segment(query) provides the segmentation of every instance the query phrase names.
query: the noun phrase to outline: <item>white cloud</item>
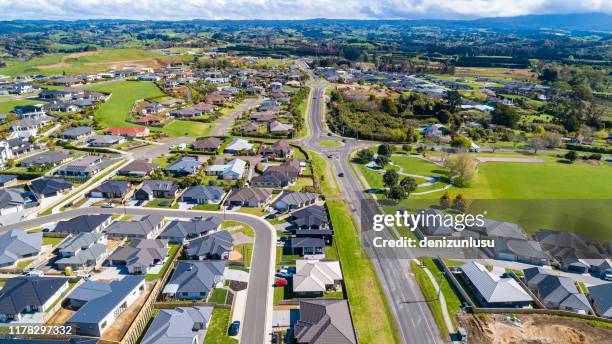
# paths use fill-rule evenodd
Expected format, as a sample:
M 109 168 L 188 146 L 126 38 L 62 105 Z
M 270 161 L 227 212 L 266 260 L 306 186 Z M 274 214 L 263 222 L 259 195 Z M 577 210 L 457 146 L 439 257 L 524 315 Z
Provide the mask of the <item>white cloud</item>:
M 538 14 L 592 12 L 603 12 L 612 13 L 612 1 L 608 0 L 380 0 L 376 1 L 366 0 L 177 0 L 0 0 L 0 20 L 25 19 L 64 19 L 115 18 L 164 20 L 201 19 L 298 19 L 321 18 L 374 19 L 412 19 L 427 18 L 450 19 Z

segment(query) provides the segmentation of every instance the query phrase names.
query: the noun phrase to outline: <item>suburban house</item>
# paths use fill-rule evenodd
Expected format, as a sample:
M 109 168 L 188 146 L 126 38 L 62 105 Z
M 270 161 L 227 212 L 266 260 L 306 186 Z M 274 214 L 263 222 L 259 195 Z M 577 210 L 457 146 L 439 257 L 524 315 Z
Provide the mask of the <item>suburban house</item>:
M 233 246 L 233 239 L 230 233 L 226 230 L 222 230 L 191 240 L 186 247 L 186 254 L 189 260 L 202 260 L 206 259 L 223 260 L 228 258 Z
M 480 303 L 485 307 L 520 308 L 530 306 L 533 300 L 527 291 L 524 290 L 516 280 L 511 277 L 503 277 L 505 273 L 505 268 L 498 269 L 494 267 L 493 271 L 489 271 L 486 266 L 474 261 L 471 261 L 461 266 L 463 272 L 462 276 L 465 282 L 471 289 Z
M 191 344 L 203 344 L 203 333 L 208 327 L 213 311 L 213 307 L 194 306 L 195 307 L 179 307 L 172 309 L 163 309 L 156 315 L 140 343 L 143 344 L 168 344 L 173 343 L 178 344 L 182 343 Z
M 142 187 L 135 192 L 135 199 L 140 200 L 150 200 L 154 198 L 160 198 L 175 199 L 178 194 L 178 186 L 175 181 L 169 180 L 145 180 L 142 185 Z
M 25 209 L 25 200 L 22 195 L 20 191 L 13 189 L 0 189 L 0 215 L 17 214 Z
M 103 198 L 124 200 L 130 197 L 133 192 L 133 190 L 130 182 L 126 181 L 114 180 L 107 180 L 90 191 L 90 197 L 95 198 Z
M 612 283 L 607 283 L 599 285 L 588 287 L 590 297 L 594 306 L 596 312 L 599 316 L 608 318 L 612 318 Z
M 293 125 L 280 122 L 275 120 L 275 121 L 270 122 L 268 126 L 268 129 L 271 134 L 289 134 L 293 132 Z
M 201 165 L 197 157 L 183 156 L 175 161 L 167 167 L 166 166 L 166 171 L 175 176 L 183 176 L 192 175 L 196 173 L 199 169 Z
M 24 258 L 34 257 L 38 255 L 41 249 L 42 243 L 42 232 L 28 233 L 19 229 L 14 229 L 1 233 L 0 234 L 0 267 L 8 267 L 12 266 L 20 260 Z
M 145 278 L 142 276 L 125 276 L 120 280 L 116 280 L 109 283 L 104 282 L 88 281 L 73 290 L 67 298 L 70 306 L 77 311 L 67 320 L 66 325 L 71 325 L 77 334 L 93 336 L 101 336 L 127 308 L 131 306 L 145 290 Z
M 317 205 L 311 205 L 290 213 L 289 221 L 293 226 L 289 229 L 293 230 L 298 237 L 318 237 L 324 239 L 327 243 L 331 243 L 333 235 L 332 229 L 330 228 L 326 210 L 324 207 Z
M 224 189 L 217 186 L 212 186 L 196 185 L 188 188 L 180 197 L 180 201 L 188 203 L 197 204 L 216 204 L 220 203 L 225 193 Z
M 574 281 L 570 277 L 559 276 L 548 270 L 538 267 L 534 267 L 523 270 L 526 283 L 529 288 L 542 302 L 547 308 L 565 310 L 585 314 L 593 312 L 587 297 L 578 290 Z
M 192 149 L 197 151 L 208 152 L 212 153 L 217 152 L 219 148 L 220 148 L 224 141 L 222 139 L 215 137 L 208 137 L 203 139 L 197 140 L 192 144 Z
M 125 138 L 123 136 L 113 135 L 95 135 L 87 140 L 88 145 L 92 147 L 108 147 L 125 142 Z
M 150 133 L 149 129 L 145 127 L 124 127 L 122 128 L 111 128 L 106 131 L 105 134 L 110 135 L 122 136 L 130 139 L 137 138 L 147 137 Z
M 130 274 L 143 274 L 148 272 L 150 268 L 164 261 L 167 255 L 169 250 L 167 242 L 165 240 L 155 239 L 134 239 L 126 246 L 119 247 L 108 257 L 108 261 L 111 266 L 125 266 Z
M 225 261 L 180 261 L 169 281 L 166 285 L 162 292 L 166 299 L 187 300 L 206 300 L 214 288 L 223 286 L 224 282 Z
M 229 195 L 226 199 L 226 203 L 230 206 L 259 207 L 263 207 L 270 199 L 272 194 L 270 190 L 255 188 L 242 187 L 244 188 L 233 189 Z
M 59 178 L 53 178 L 41 177 L 43 178 L 36 179 L 31 182 L 29 186 L 30 190 L 40 199 L 43 199 L 56 196 L 62 194 L 67 191 L 72 189 L 73 185 L 63 179 Z
M 246 170 L 246 161 L 236 158 L 225 164 L 212 165 L 207 168 L 207 175 L 217 176 L 225 180 L 236 180 L 241 179 L 244 177 Z
M 79 270 L 89 268 L 99 267 L 106 257 L 107 240 L 104 234 L 96 232 L 84 232 L 65 240 L 58 246 L 59 258 L 55 263 L 59 270 L 70 268 L 74 270 Z
M 289 242 L 290 249 L 293 255 L 299 255 L 307 259 L 323 259 L 325 256 L 325 240 L 320 238 L 308 237 L 292 237 Z
M 94 134 L 94 132 L 92 128 L 87 126 L 80 126 L 82 127 L 77 127 L 68 129 L 64 131 L 61 135 L 62 138 L 68 140 L 81 140 L 86 138 Z
M 545 265 L 549 262 L 549 257 L 543 250 L 538 242 L 530 240 L 507 238 L 494 238 L 494 247 L 491 249 L 495 259 L 515 261 L 538 265 Z
M 512 223 L 508 222 L 504 222 L 487 219 L 484 220 L 484 225 L 479 227 L 472 227 L 468 228 L 472 231 L 478 233 L 482 236 L 492 238 L 503 238 L 510 239 L 527 240 L 527 237 L 522 228 L 517 224 Z
M 218 230 L 220 227 L 222 221 L 220 217 L 211 216 L 205 219 L 196 221 L 187 221 L 173 220 L 162 232 L 159 237 L 174 243 L 183 243 L 188 240 L 196 238 Z
M 296 343 L 301 344 L 321 344 L 325 343 L 344 344 L 356 344 L 357 341 L 347 300 L 333 299 L 323 299 L 319 300 L 301 300 L 299 304 L 300 314 L 299 320 L 294 324 L 293 335 Z
M 102 214 L 97 214 L 95 215 L 82 215 L 66 220 L 58 222 L 53 232 L 72 234 L 87 233 L 99 233 L 113 221 L 112 215 Z
M 0 174 L 0 187 L 7 187 L 15 185 L 17 182 L 17 176 L 15 175 L 4 174 Z
M 285 140 L 279 140 L 271 145 L 264 148 L 262 153 L 264 157 L 281 158 L 289 158 L 292 154 L 291 145 Z
M 56 166 L 65 162 L 72 158 L 71 154 L 53 151 L 48 151 L 26 158 L 20 162 L 20 167 L 41 166 Z
M 303 296 L 322 296 L 327 290 L 337 290 L 341 287 L 341 283 L 343 277 L 339 262 L 337 261 L 303 260 L 296 260 L 296 271 L 293 277 L 293 292 Z
M 120 175 L 136 177 L 144 177 L 150 175 L 155 169 L 159 167 L 158 165 L 144 160 L 135 160 L 120 168 L 117 173 Z
M 73 178 L 83 179 L 88 178 L 96 174 L 101 171 L 102 167 L 102 158 L 98 156 L 87 156 L 71 162 L 65 165 L 60 167 L 55 173 L 61 176 Z
M 274 209 L 280 212 L 290 211 L 304 207 L 315 203 L 319 197 L 319 195 L 315 193 L 295 192 L 285 192 L 277 198 L 273 204 Z
M 63 278 L 30 276 L 17 276 L 7 280 L 0 293 L 0 322 L 20 322 L 29 323 L 42 320 L 42 317 L 36 317 L 35 314 L 45 312 L 58 300 L 62 297 L 67 290 L 69 286 L 67 278 Z
M 154 214 L 143 216 L 140 220 L 126 221 L 117 221 L 113 223 L 107 228 L 106 232 L 109 237 L 129 238 L 150 239 L 156 238 L 163 226 L 164 217 L 162 215 Z
M 225 147 L 224 151 L 225 153 L 236 154 L 240 152 L 247 151 L 249 151 L 253 149 L 253 144 L 249 143 L 248 141 L 243 139 L 235 138 L 232 142 Z

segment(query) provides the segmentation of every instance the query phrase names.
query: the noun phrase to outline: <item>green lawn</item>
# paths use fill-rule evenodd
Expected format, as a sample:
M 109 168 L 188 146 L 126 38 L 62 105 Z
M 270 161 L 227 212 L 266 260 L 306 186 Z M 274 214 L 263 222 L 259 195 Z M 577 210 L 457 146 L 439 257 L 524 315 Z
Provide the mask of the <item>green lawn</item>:
M 328 199 L 327 205 L 335 236 L 335 241 L 338 246 L 338 252 L 343 268 L 344 281 L 347 289 L 355 328 L 359 335 L 360 343 L 400 343 L 398 332 L 395 328 L 393 317 L 389 309 L 372 265 L 370 261 L 363 252 L 355 224 L 352 220 L 347 206 L 342 200 Z
M 240 212 L 245 213 L 253 215 L 260 217 L 266 214 L 264 210 L 262 208 L 254 207 L 242 207 L 237 211 Z
M 19 269 L 24 269 L 30 264 L 34 261 L 34 258 L 30 259 L 27 259 L 19 261 L 16 265 L 16 268 Z
M 90 86 L 86 89 L 94 91 L 108 93 L 112 93 L 111 98 L 105 102 L 101 104 L 99 108 L 95 111 L 95 118 L 99 121 L 101 126 L 105 128 L 114 127 L 133 127 L 138 125 L 127 122 L 129 113 L 135 101 L 141 99 L 155 97 L 165 95 L 155 84 L 150 82 L 130 81 L 122 81 L 120 82 Z
M 187 136 L 207 136 L 211 130 L 213 126 L 211 123 L 205 123 L 201 122 L 189 121 L 174 120 L 168 124 L 160 130 L 174 137 Z
M 154 199 L 146 203 L 145 207 L 152 208 L 167 208 L 178 209 L 179 206 L 178 203 L 173 201 L 175 200 L 171 199 L 157 198 L 159 199 Z M 161 202 L 165 201 L 170 203 L 171 205 L 170 206 L 166 206 L 160 205 L 160 201 Z
M 192 207 L 192 210 L 200 210 L 211 211 L 215 211 L 219 210 L 219 204 L 199 204 Z
M 235 233 L 239 232 L 247 236 L 251 237 L 255 237 L 255 233 L 252 227 L 238 221 L 226 220 L 221 223 L 221 228 L 223 228 L 240 227 L 232 230 L 231 233 Z
M 169 244 L 168 258 L 161 269 L 158 274 L 148 274 L 146 275 L 146 279 L 147 281 L 151 281 L 156 280 L 162 277 L 168 269 L 171 263 L 175 258 L 178 251 L 180 247 L 180 244 Z
M 212 317 L 209 324 L 204 343 L 209 344 L 234 344 L 239 342 L 237 340 L 228 336 L 228 330 L 230 319 L 231 312 L 230 309 L 216 308 L 213 311 Z
M 64 299 L 64 296 L 61 296 L 44 311 L 47 312 L 52 309 L 60 302 Z M 77 282 L 68 282 L 68 288 L 64 294 L 64 295 L 68 294 L 71 289 L 73 289 Z
M 253 249 L 253 244 L 251 243 L 245 243 L 247 244 L 242 244 L 234 245 L 234 250 L 238 252 L 243 256 L 242 259 L 242 263 L 243 261 L 245 267 L 250 268 Z
M 21 100 L 0 101 L 0 113 L 4 114 L 9 112 L 13 110 L 15 106 L 21 106 L 37 104 L 43 103 L 45 102 L 34 100 L 25 99 Z
M 322 140 L 318 142 L 319 144 L 320 145 L 324 147 L 338 147 L 342 145 L 342 143 L 338 141 L 332 140 Z
M 411 270 L 414 274 L 417 282 L 420 288 L 424 298 L 443 337 L 447 340 L 449 339 L 449 331 L 444 320 L 441 305 L 438 299 L 434 286 L 424 270 L 413 261 L 411 263 Z
M 444 276 L 441 280 L 441 284 L 442 292 L 445 298 L 447 306 L 448 312 L 455 327 L 458 325 L 455 315 L 460 311 L 461 307 L 461 301 L 457 295 L 454 291 L 449 282 Z M 440 275 L 443 274 L 442 270 L 436 265 L 432 258 L 418 258 L 424 262 L 426 266 L 432 273 L 438 282 L 440 279 Z M 464 262 L 458 262 L 462 264 Z
M 42 241 L 42 245 L 51 245 L 54 247 L 64 240 L 64 238 L 60 237 L 54 238 L 56 237 L 43 237 Z
M 224 304 L 226 300 L 228 292 L 228 290 L 223 288 L 214 288 L 208 300 L 211 303 Z
M 338 194 L 339 191 L 335 183 L 329 181 L 329 178 L 335 178 L 332 173 L 328 173 L 326 160 L 322 157 L 313 151 L 308 151 L 309 156 L 311 160 L 313 168 L 313 172 L 315 176 L 320 182 L 321 189 L 321 193 L 328 195 Z

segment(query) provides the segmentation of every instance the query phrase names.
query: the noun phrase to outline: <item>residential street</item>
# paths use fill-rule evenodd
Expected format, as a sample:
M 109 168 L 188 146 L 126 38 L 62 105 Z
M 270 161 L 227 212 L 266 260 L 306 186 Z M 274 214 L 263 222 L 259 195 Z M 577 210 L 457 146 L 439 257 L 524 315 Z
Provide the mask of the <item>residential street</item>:
M 428 307 L 423 301 L 424 297 L 409 270 L 410 259 L 414 257 L 409 250 L 400 257 L 393 251 L 385 252 L 384 257 L 379 250 L 374 250 L 366 245 L 365 250 L 371 259 L 394 315 L 404 343 L 442 343 L 439 331 Z M 324 112 L 324 99 L 325 87 L 317 85 L 314 89 L 310 112 L 310 125 L 312 132 L 310 136 L 303 141 L 307 147 L 327 155 L 334 155 L 332 162 L 336 173 L 344 172 L 344 177 L 337 177 L 343 194 L 348 201 L 353 215 L 359 225 L 361 221 L 360 214 L 375 214 L 375 209 L 361 209 L 362 200 L 368 197 L 362 190 L 357 177 L 350 166 L 349 157 L 352 151 L 361 146 L 371 145 L 371 142 L 348 139 L 341 147 L 331 148 L 319 146 L 320 139 L 341 141 L 338 136 L 328 136 L 327 130 L 323 125 L 322 119 Z M 362 231 L 362 242 L 371 242 L 374 236 L 381 236 L 385 239 L 393 239 L 391 233 L 385 232 Z M 315 82 L 319 79 L 314 76 Z
M 118 208 L 103 208 L 91 207 L 72 210 L 24 221 L 0 228 L 0 232 L 13 229 L 19 229 L 39 227 L 45 224 L 82 215 L 101 214 L 125 214 L 141 216 L 152 214 L 159 214 L 169 218 L 190 218 L 196 215 L 222 215 L 226 220 L 239 221 L 245 223 L 253 228 L 256 234 L 255 239 L 246 305 L 244 313 L 244 323 L 241 329 L 242 343 L 269 343 L 272 323 L 272 307 L 273 297 L 271 288 L 274 274 L 276 233 L 275 228 L 266 221 L 253 215 L 243 213 L 231 212 L 183 210 L 132 207 Z

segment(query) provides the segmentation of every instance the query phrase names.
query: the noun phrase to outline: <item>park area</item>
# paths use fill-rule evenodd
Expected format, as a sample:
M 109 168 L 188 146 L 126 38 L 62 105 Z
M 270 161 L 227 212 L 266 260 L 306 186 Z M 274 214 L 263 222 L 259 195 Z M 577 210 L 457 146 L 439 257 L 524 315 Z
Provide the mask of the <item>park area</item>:
M 427 179 L 415 177 L 417 184 L 421 184 L 408 199 L 392 205 L 384 201 L 386 212 L 399 208 L 409 209 L 437 204 L 440 197 L 447 191 L 452 199 L 461 192 L 471 203 L 470 211 L 487 211 L 488 216 L 497 220 L 519 223 L 530 233 L 543 228 L 573 231 L 602 240 L 612 240 L 612 233 L 607 226 L 612 220 L 612 214 L 608 211 L 612 206 L 608 199 L 612 193 L 612 166 L 605 162 L 596 163 L 577 161 L 572 164 L 558 162 L 556 157 L 541 154 L 536 156 L 531 155 L 503 153 L 498 155 L 501 159 L 492 159 L 492 154 L 483 155 L 482 161 L 489 160 L 479 164 L 477 177 L 470 187 L 448 186 L 448 169 L 433 162 L 413 156 L 396 154 L 391 157 L 391 163 L 384 169 L 394 169 L 400 174 L 435 178 L 435 183 L 425 187 L 421 186 Z M 372 190 L 383 188 L 382 171 L 373 170 L 362 164 L 357 165 Z M 379 192 L 378 198 L 385 201 L 385 196 Z M 509 162 L 511 161 L 532 161 L 530 162 Z

